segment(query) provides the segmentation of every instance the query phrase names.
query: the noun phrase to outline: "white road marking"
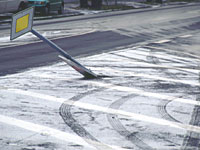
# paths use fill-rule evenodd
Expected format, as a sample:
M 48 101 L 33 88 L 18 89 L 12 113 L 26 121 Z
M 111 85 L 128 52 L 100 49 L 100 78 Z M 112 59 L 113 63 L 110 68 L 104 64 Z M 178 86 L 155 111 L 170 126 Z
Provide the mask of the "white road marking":
M 173 79 L 162 77 L 157 76 L 153 75 L 143 74 L 140 73 L 140 74 L 132 72 L 124 71 L 122 71 L 106 67 L 101 67 L 99 68 L 95 67 L 91 67 L 90 65 L 90 69 L 92 69 L 94 71 L 107 71 L 116 73 L 123 75 L 131 76 L 140 77 L 151 79 L 164 81 L 178 83 L 185 84 L 193 86 L 200 86 L 200 83 L 196 82 L 189 81 L 183 80 Z M 69 78 L 71 79 L 64 77 L 58 77 L 47 75 L 42 75 L 38 74 L 36 75 L 32 75 L 30 76 L 36 77 L 48 79 L 52 79 L 61 80 L 70 81 L 74 79 L 75 78 Z M 5 90 L 5 87 L 4 88 Z
M 10 117 L 6 116 L 0 115 L 0 122 L 7 124 L 16 126 L 24 129 L 38 133 L 42 135 L 46 135 L 51 136 L 60 140 L 61 140 L 65 141 L 79 144 L 83 146 L 85 146 L 91 149 L 95 149 L 95 148 L 91 146 L 81 138 L 78 136 L 65 132 L 63 132 L 59 130 L 44 126 L 40 125 L 25 121 Z
M 184 84 L 195 86 L 200 86 L 200 83 L 196 82 L 198 83 L 196 83 L 189 81 L 174 79 L 166 78 L 152 75 L 144 74 L 139 74 L 132 72 L 122 71 L 110 68 L 105 68 L 105 67 L 103 68 L 89 67 L 93 70 L 108 71 L 116 73 L 123 75 L 133 76 L 138 77 L 142 77 L 151 79 L 164 81 L 171 82 L 179 83 Z
M 132 64 L 140 66 L 142 65 L 144 67 L 152 67 L 157 68 L 170 69 L 179 70 L 183 71 L 190 72 L 198 74 L 200 73 L 200 70 L 198 69 L 183 68 L 174 66 L 170 66 L 162 65 L 151 64 L 144 62 L 133 62 L 131 61 L 127 63 Z M 123 57 L 123 55 L 120 55 L 116 54 L 116 56 L 125 58 L 126 59 L 130 60 L 130 58 Z M 112 54 L 110 53 L 110 55 L 114 55 Z
M 53 137 L 63 141 L 75 143 L 86 147 L 89 149 L 94 149 L 96 150 L 96 148 L 88 144 L 88 143 L 91 143 L 92 143 L 95 145 L 101 145 L 103 144 L 96 141 L 93 141 L 89 139 L 85 139 L 80 137 L 76 135 L 75 135 L 65 132 L 55 129 L 45 126 L 29 122 L 25 121 L 10 117 L 2 115 L 0 115 L 0 122 L 11 125 L 31 131 L 38 133 L 41 135 L 44 135 Z M 121 150 L 125 150 L 125 149 L 118 146 L 112 145 L 104 144 L 102 145 L 110 147 L 110 149 Z M 86 140 L 87 141 L 89 142 L 87 143 Z
M 166 42 L 170 42 L 172 40 L 165 39 L 167 40 L 161 40 L 153 43 L 159 44 L 166 43 Z
M 179 70 L 189 72 L 195 73 L 199 74 L 200 72 L 200 70 L 198 69 L 184 68 L 173 66 L 160 65 L 145 63 L 147 62 L 136 62 L 130 61 L 127 63 L 136 65 L 140 66 L 142 65 L 144 67 L 152 67 L 157 68 L 170 69 Z M 119 54 L 121 55 L 116 54 L 116 56 L 125 58 L 126 59 L 130 60 L 131 58 L 122 57 L 126 55 L 123 55 Z M 113 55 L 113 53 L 108 53 L 111 55 Z
M 200 133 L 200 127 L 196 126 L 195 126 L 173 122 L 162 119 L 157 118 L 139 114 L 135 113 L 128 112 L 120 110 L 109 108 L 104 107 L 87 103 L 77 102 L 74 103 L 74 101 L 68 100 L 62 98 L 58 98 L 54 96 L 47 95 L 34 92 L 27 91 L 16 89 L 9 89 L 5 91 L 32 97 L 50 101 L 55 102 L 63 103 L 75 106 L 81 108 L 90 110 L 97 111 L 110 114 L 121 115 L 130 118 L 134 120 L 138 120 L 146 122 L 153 123 L 159 125 L 170 127 L 179 129 L 191 131 L 195 132 Z M 150 93 L 144 92 L 144 94 L 142 93 L 143 91 L 131 89 L 132 88 L 123 87 L 119 86 L 115 86 L 111 84 L 107 84 L 95 82 L 92 82 L 92 84 L 108 88 L 108 87 L 115 90 L 119 90 L 129 92 L 134 92 L 138 94 L 146 95 L 150 96 L 157 97 L 164 99 L 165 98 L 173 100 L 174 97 L 165 96 L 163 97 L 159 97 L 163 95 L 158 94 L 154 95 L 156 93 Z M 200 105 L 199 103 L 195 101 L 177 98 L 178 103 L 179 102 L 183 102 L 189 104 Z
M 200 102 L 198 101 L 197 101 L 190 99 L 176 98 L 178 97 L 170 96 L 166 95 L 157 93 L 147 92 L 143 90 L 138 89 L 130 87 L 114 85 L 115 84 L 109 84 L 103 83 L 92 81 L 90 83 L 97 86 L 104 87 L 110 89 L 124 92 L 128 92 L 143 96 L 150 97 L 152 97 L 162 100 L 175 101 L 176 102 L 188 104 L 192 105 L 196 105 L 200 106 Z
M 154 52 L 152 56 L 159 57 L 157 58 L 170 59 L 181 60 L 190 61 L 190 63 L 192 59 L 193 61 L 193 58 L 189 58 L 177 56 L 173 55 L 167 54 L 167 57 L 166 54 L 154 54 Z M 147 56 L 153 52 L 147 52 L 141 51 L 138 49 L 136 49 L 131 51 L 130 50 L 131 54 L 137 53 L 138 54 Z M 195 59 L 195 61 L 196 61 L 200 62 L 200 60 Z
M 192 35 L 188 34 L 189 35 L 184 35 L 178 37 L 185 38 L 192 37 Z
M 182 51 L 174 50 L 169 49 L 160 47 L 148 46 L 144 46 L 142 47 L 149 48 L 156 49 L 165 51 L 176 52 L 187 55 L 193 57 L 192 59 L 194 59 L 197 61 L 200 61 L 200 57 L 197 55 L 196 55 Z M 195 59 L 195 58 L 196 58 L 197 59 Z

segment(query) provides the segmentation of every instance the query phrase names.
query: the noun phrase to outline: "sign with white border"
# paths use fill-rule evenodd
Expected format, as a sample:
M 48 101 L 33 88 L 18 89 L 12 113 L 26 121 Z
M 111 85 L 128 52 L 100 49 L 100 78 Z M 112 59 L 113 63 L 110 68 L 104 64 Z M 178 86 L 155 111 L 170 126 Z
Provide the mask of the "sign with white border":
M 30 7 L 30 8 L 24 10 L 18 13 L 13 15 L 12 18 L 12 23 L 10 39 L 12 40 L 26 33 L 31 31 L 32 29 L 33 21 L 34 11 L 34 7 Z

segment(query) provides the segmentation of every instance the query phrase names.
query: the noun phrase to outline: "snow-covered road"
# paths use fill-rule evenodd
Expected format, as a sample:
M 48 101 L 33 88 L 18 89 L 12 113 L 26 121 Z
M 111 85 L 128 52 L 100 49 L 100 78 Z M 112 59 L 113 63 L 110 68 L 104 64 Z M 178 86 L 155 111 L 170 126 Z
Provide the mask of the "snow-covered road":
M 96 73 L 109 76 L 101 79 L 89 80 L 82 79 L 80 75 L 63 62 L 48 66 L 30 69 L 21 73 L 0 77 L 0 132 L 0 149 L 32 150 L 55 149 L 65 150 L 77 149 L 75 150 L 102 149 L 100 150 L 121 149 L 149 149 L 180 149 L 188 132 L 200 133 L 200 127 L 190 124 L 191 119 L 194 107 L 200 105 L 199 98 L 199 71 L 200 60 L 198 56 L 191 53 L 177 51 L 173 49 L 144 45 L 144 46 L 121 48 L 120 50 L 76 59 Z M 181 38 L 190 38 L 189 37 L 179 37 Z M 158 43 L 164 43 L 168 41 Z

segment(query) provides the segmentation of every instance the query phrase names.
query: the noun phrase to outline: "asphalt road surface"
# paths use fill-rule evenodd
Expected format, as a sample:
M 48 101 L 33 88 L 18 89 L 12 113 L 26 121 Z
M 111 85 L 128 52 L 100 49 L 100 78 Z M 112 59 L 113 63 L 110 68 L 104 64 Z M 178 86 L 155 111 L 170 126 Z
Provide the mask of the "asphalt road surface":
M 80 75 L 58 59 L 57 52 L 31 34 L 27 34 L 23 37 L 11 42 L 8 39 L 9 30 L 2 27 L 0 49 L 0 86 L 0 105 L 0 149 L 32 150 L 49 149 L 74 150 L 90 149 L 109 150 L 113 149 L 122 150 L 148 150 L 155 149 L 162 150 L 166 149 L 175 150 L 181 149 L 186 150 L 200 149 L 199 107 L 200 93 L 199 87 L 200 57 L 199 47 L 200 31 L 200 4 L 195 4 L 182 7 L 136 11 L 113 12 L 102 14 L 76 17 L 72 18 L 62 18 L 54 20 L 36 21 L 34 28 L 42 34 L 52 40 L 83 64 L 98 74 L 108 75 L 106 78 L 93 80 L 83 80 Z
M 199 16 L 199 4 L 191 6 L 157 10 L 152 9 L 145 11 L 112 12 L 104 14 L 87 16 L 80 16 L 72 18 L 65 18 L 52 20 L 48 20 L 36 22 L 34 28 L 40 32 L 46 34 L 50 34 L 49 38 L 55 38 L 54 42 L 73 56 L 86 55 L 112 50 L 117 47 L 133 44 L 138 44 L 151 41 L 155 41 L 161 39 L 194 32 L 198 31 L 200 27 Z M 45 43 L 39 42 L 28 44 L 33 40 L 25 37 L 17 42 L 16 41 L 12 42 L 21 45 L 17 46 L 9 46 L 13 43 L 2 43 L 0 54 L 1 55 L 0 64 L 0 75 L 4 75 L 9 73 L 13 73 L 19 70 L 54 62 L 58 60 L 56 52 Z M 1 30 L 1 36 L 3 38 L 8 36 L 9 30 Z M 58 34 L 53 33 L 58 31 Z M 3 48 L 8 45 L 8 48 Z

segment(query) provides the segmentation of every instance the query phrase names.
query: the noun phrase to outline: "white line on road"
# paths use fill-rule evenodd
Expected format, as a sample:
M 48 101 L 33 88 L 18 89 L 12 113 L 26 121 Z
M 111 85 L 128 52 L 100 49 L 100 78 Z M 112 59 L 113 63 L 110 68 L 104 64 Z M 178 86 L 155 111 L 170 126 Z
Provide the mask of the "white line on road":
M 121 75 L 133 76 L 137 77 L 146 78 L 155 80 L 159 80 L 164 81 L 178 83 L 185 84 L 193 86 L 200 86 L 200 84 L 197 80 L 197 82 L 191 81 L 174 79 L 162 77 L 153 75 L 154 74 L 141 74 L 140 72 L 140 74 L 132 72 L 128 72 L 127 70 L 123 71 L 110 68 L 106 67 L 94 67 L 90 66 L 90 70 L 91 69 L 94 71 L 105 71 L 112 72 L 116 74 Z M 61 80 L 70 81 L 74 79 L 72 78 L 73 79 L 69 79 L 65 77 L 58 77 L 47 75 L 42 75 L 38 74 L 36 75 L 32 75 L 30 76 L 37 77 L 48 79 L 52 79 Z M 4 89 L 6 89 L 5 87 Z
M 165 48 L 160 47 L 148 46 L 144 46 L 142 47 L 149 48 L 160 50 L 166 51 L 175 52 L 187 55 L 193 57 L 192 59 L 195 59 L 196 57 L 196 61 L 200 61 L 200 57 L 197 55 L 192 54 L 184 51 L 173 50 Z
M 116 85 L 112 84 L 102 83 L 94 81 L 91 81 L 90 83 L 97 86 L 104 87 L 110 89 L 124 92 L 128 92 L 143 96 L 150 97 L 152 97 L 162 100 L 175 101 L 176 102 L 188 104 L 192 105 L 196 105 L 200 106 L 200 102 L 198 101 L 193 100 L 189 99 L 178 98 L 173 96 L 170 96 L 162 94 L 157 93 L 147 92 L 143 90 L 138 89 L 130 87 Z
M 102 145 L 102 143 L 100 143 L 97 141 L 93 141 L 89 139 L 82 138 L 76 135 L 75 135 L 65 132 L 55 129 L 45 126 L 29 122 L 25 121 L 10 117 L 6 116 L 0 115 L 0 122 L 11 125 L 31 131 L 38 133 L 41 135 L 44 135 L 53 137 L 63 141 L 75 143 L 84 146 L 88 148 L 86 149 L 93 149 L 91 150 L 97 149 L 87 143 L 91 143 L 95 145 Z M 113 145 L 103 144 L 105 149 L 108 150 L 113 150 L 111 149 L 120 150 L 125 150 L 125 149 L 118 146 Z
M 178 37 L 185 38 L 192 37 L 192 35 L 190 34 L 186 35 L 184 35 Z
M 178 70 L 194 73 L 199 74 L 200 72 L 200 70 L 198 69 L 184 68 L 186 67 L 181 68 L 181 67 L 172 66 L 160 65 L 152 64 L 145 62 L 134 62 L 130 61 L 127 63 L 137 65 L 139 66 L 156 68 L 171 69 Z M 121 57 L 122 57 L 129 60 L 133 58 L 128 58 L 124 55 L 119 54 L 121 55 L 116 54 L 116 56 Z M 113 53 L 109 53 L 107 54 L 113 55 Z
M 9 89 L 5 91 L 7 91 L 18 94 L 32 97 L 50 101 L 55 102 L 63 103 L 75 106 L 80 108 L 107 113 L 111 114 L 120 115 L 133 119 L 156 124 L 169 127 L 185 130 L 191 131 L 195 132 L 200 133 L 200 127 L 196 126 L 188 125 L 175 122 L 168 121 L 166 120 L 148 116 L 135 113 L 128 112 L 120 110 L 109 108 L 104 107 L 87 103 L 77 102 L 74 103 L 74 101 L 68 100 L 62 98 L 58 98 L 54 96 L 47 95 L 34 92 L 27 91 L 16 89 Z M 127 88 L 111 85 L 113 84 L 107 84 L 96 82 L 92 82 L 92 84 L 95 84 L 102 87 L 111 88 L 118 90 L 125 91 L 132 92 L 134 91 L 129 89 L 131 89 L 132 88 Z M 199 105 L 199 103 L 195 101 L 183 99 L 180 99 L 176 101 L 180 101 L 178 102 L 184 101 L 186 104 L 188 100 L 189 102 L 187 103 L 192 104 Z M 158 94 L 156 96 L 152 94 L 156 94 L 154 93 L 147 93 L 145 92 L 144 91 L 144 95 L 149 94 L 147 95 L 152 95 L 153 97 L 162 96 Z M 137 92 L 143 92 L 138 90 L 136 91 L 133 92 L 136 92 L 138 95 L 139 93 Z M 173 98 L 167 96 L 164 98 Z M 142 94 L 143 96 L 143 93 L 141 93 Z
M 78 136 L 65 132 L 45 126 L 40 125 L 25 121 L 21 120 L 6 116 L 0 115 L 0 122 L 7 124 L 16 126 L 30 131 L 36 132 L 42 135 L 46 135 L 51 136 L 58 139 L 65 141 L 79 144 L 83 146 L 85 146 L 91 149 L 95 149 L 95 148 L 86 143 L 83 139 Z
M 153 43 L 159 44 L 166 43 L 166 42 L 170 42 L 172 40 L 165 39 L 167 40 L 161 40 Z
M 139 74 L 132 72 L 122 71 L 110 68 L 106 67 L 108 68 L 103 67 L 105 68 L 100 67 L 102 68 L 93 67 L 95 68 L 91 67 L 89 67 L 93 70 L 106 71 L 117 73 L 119 76 L 119 74 L 124 75 L 139 77 L 147 78 L 151 79 L 164 81 L 171 82 L 179 83 L 184 84 L 195 86 L 200 86 L 200 82 L 199 84 L 198 81 L 196 83 L 191 81 L 187 81 L 183 80 L 173 79 L 162 77 L 152 75 L 146 74 Z M 197 77 L 198 79 L 198 76 Z
M 169 54 L 157 54 L 154 52 L 146 52 L 142 51 L 138 48 L 139 49 L 136 49 L 129 51 L 131 54 L 135 54 L 134 53 L 142 55 L 149 56 L 149 55 L 152 56 L 150 55 L 157 57 L 157 58 L 168 59 L 172 59 L 176 61 L 178 60 L 179 62 L 180 60 L 183 61 L 183 60 L 187 61 L 188 64 L 188 60 L 190 63 L 193 59 L 194 58 L 182 57 Z M 196 61 L 200 62 L 200 60 L 196 59 L 193 60 Z M 130 53 L 125 52 L 128 54 Z

